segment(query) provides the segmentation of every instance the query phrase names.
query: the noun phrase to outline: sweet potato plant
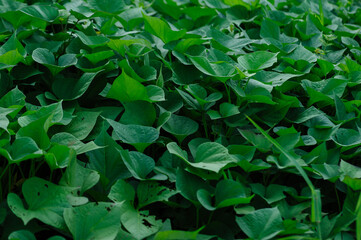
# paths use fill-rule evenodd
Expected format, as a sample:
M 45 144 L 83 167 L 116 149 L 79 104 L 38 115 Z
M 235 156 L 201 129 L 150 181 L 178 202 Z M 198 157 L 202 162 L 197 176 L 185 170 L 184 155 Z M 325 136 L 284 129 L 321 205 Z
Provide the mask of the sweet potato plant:
M 0 239 L 99 240 L 135 240 L 294 239 L 361 239 L 361 2 L 354 0 L 0 0 Z

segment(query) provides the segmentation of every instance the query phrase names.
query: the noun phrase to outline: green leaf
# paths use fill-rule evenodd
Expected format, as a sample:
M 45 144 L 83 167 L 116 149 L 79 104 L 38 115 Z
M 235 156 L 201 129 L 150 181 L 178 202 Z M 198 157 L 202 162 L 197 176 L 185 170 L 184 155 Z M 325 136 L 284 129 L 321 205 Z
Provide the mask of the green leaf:
M 40 157 L 44 154 L 42 150 L 40 150 L 36 143 L 32 138 L 28 137 L 20 137 L 14 140 L 14 141 L 8 149 L 1 148 L 0 151 L 0 155 L 4 156 L 9 162 L 10 163 L 19 163 L 26 160 Z
M 195 67 L 205 74 L 208 75 L 216 77 L 219 79 L 223 82 L 224 82 L 228 79 L 236 75 L 236 68 L 230 63 L 224 61 L 214 62 L 209 61 L 206 57 L 199 56 L 195 56 L 187 55 Z
M 192 202 L 192 203 L 198 205 L 199 207 L 199 203 L 197 197 L 197 191 L 201 189 L 206 189 L 204 190 L 212 191 L 213 190 L 210 185 L 207 184 L 206 181 L 201 178 L 190 173 L 185 171 L 185 170 L 179 168 L 177 171 L 176 186 L 177 190 L 180 191 L 181 195 Z
M 229 103 L 224 103 L 220 104 L 220 113 L 224 118 L 239 114 L 239 107 L 233 104 Z
M 156 129 L 151 127 L 129 124 L 131 125 L 125 125 L 114 121 L 110 119 L 106 119 L 111 126 L 113 127 L 115 136 L 120 140 L 126 143 L 133 145 L 138 151 L 143 152 L 146 147 L 147 147 L 158 139 L 159 135 L 159 131 Z
M 239 226 L 245 234 L 249 237 L 253 239 L 271 239 L 274 237 L 284 229 L 283 227 L 281 215 L 278 208 L 268 208 L 260 209 L 248 214 L 243 217 L 236 217 L 236 221 Z
M 124 150 L 120 150 L 119 152 L 126 166 L 133 176 L 137 179 L 141 180 L 146 179 L 148 174 L 154 169 L 155 165 L 155 164 L 154 160 L 150 157 L 140 152 Z
M 231 180 L 223 180 L 218 182 L 215 191 L 214 196 L 215 194 L 215 199 L 213 202 L 209 192 L 203 189 L 197 191 L 197 197 L 200 203 L 208 210 L 213 211 L 217 209 L 236 205 L 241 204 L 245 204 L 249 203 L 254 196 L 246 196 L 246 189 L 241 183 Z M 214 202 L 214 204 L 211 203 Z
M 66 132 L 71 134 L 78 139 L 81 140 L 85 139 L 91 132 L 92 131 L 101 112 L 85 111 L 80 111 L 76 113 L 76 117 L 72 120 L 70 124 L 61 128 L 62 132 Z
M 93 48 L 101 46 L 106 44 L 110 40 L 106 37 L 102 36 L 88 36 L 82 32 L 80 31 L 75 31 L 79 38 L 85 45 L 90 47 Z
M 260 36 L 263 38 L 267 39 L 271 38 L 272 39 L 279 40 L 280 38 L 280 28 L 276 23 L 269 19 L 264 19 L 261 24 Z
M 219 172 L 229 164 L 237 161 L 228 153 L 228 149 L 221 145 L 221 144 L 214 142 L 207 142 L 198 146 L 195 158 L 195 163 L 190 164 L 195 167 L 207 170 L 216 172 L 217 173 Z
M 73 149 L 76 151 L 77 155 L 94 150 L 101 148 L 103 147 L 97 145 L 93 142 L 89 142 L 85 144 L 71 134 L 63 132 L 60 133 L 58 133 L 52 136 L 51 141 L 52 142 L 61 144 Z
M 122 72 L 122 73 L 119 77 L 115 79 L 107 95 L 107 97 L 115 99 L 121 102 L 130 102 L 140 100 L 148 101 L 150 100 L 147 93 L 147 89 L 140 83 L 136 80 L 130 77 L 124 72 Z
M 18 39 L 15 33 L 0 47 L 0 55 L 4 55 L 4 54 L 13 50 L 17 50 L 20 55 L 24 57 L 26 56 L 26 51 L 22 44 Z
M 52 6 L 42 5 L 32 5 L 21 9 L 20 11 L 32 17 L 40 19 L 48 22 L 52 22 L 58 17 L 59 13 L 58 9 Z
M 63 213 L 66 208 L 70 208 L 72 206 L 69 202 L 69 197 L 71 194 L 71 188 L 67 188 L 56 185 L 52 183 L 36 177 L 25 180 L 22 186 L 22 192 L 28 207 L 26 210 L 21 199 L 16 194 L 12 193 L 8 194 L 7 203 L 14 214 L 23 220 L 24 224 L 27 224 L 30 220 L 35 218 L 51 226 L 58 228 L 65 229 L 65 223 L 63 217 Z
M 110 58 L 115 55 L 114 52 L 115 51 L 110 50 L 106 51 L 101 51 L 90 54 L 83 55 L 94 65 L 95 65 L 99 62 L 107 59 Z
M 167 23 L 160 19 L 155 17 L 151 17 L 144 14 L 143 13 L 143 17 L 145 21 L 145 25 L 144 27 L 145 31 L 146 31 L 154 35 L 159 38 L 165 43 L 166 43 L 180 39 L 186 34 L 186 30 L 184 29 L 177 31 L 172 30 L 167 24 Z
M 246 70 L 250 72 L 256 72 L 260 70 L 265 69 L 272 66 L 273 64 L 277 62 L 277 57 L 278 53 L 273 53 L 265 51 L 258 51 L 256 52 L 250 53 L 239 57 L 237 60 L 241 67 Z
M 115 183 L 111 188 L 108 198 L 112 200 L 113 202 L 120 203 L 124 201 L 133 202 L 135 197 L 135 191 L 133 187 L 133 186 L 121 179 L 120 179 L 115 182 Z
M 178 116 L 174 114 L 172 114 L 168 121 L 162 126 L 163 129 L 168 132 L 172 134 L 177 138 L 180 143 L 184 140 L 184 138 L 194 133 L 198 130 L 199 126 L 198 123 L 189 118 L 182 116 Z
M 334 65 L 332 63 L 322 59 L 318 58 L 317 60 L 317 64 L 319 65 L 322 72 L 323 76 L 328 76 L 326 75 L 330 72 L 334 69 Z
M 91 8 L 101 12 L 109 13 L 114 14 L 120 13 L 127 5 L 124 1 L 125 0 L 117 0 L 113 1 L 103 0 L 88 0 L 89 5 Z
M 308 104 L 310 105 L 315 103 L 318 102 L 323 101 L 329 104 L 333 103 L 336 96 L 340 98 L 341 98 L 344 92 L 347 85 L 347 81 L 342 79 L 330 78 L 332 79 L 323 80 L 316 82 L 312 82 L 308 80 L 302 80 L 302 84 L 301 85 L 307 92 L 310 97 Z
M 59 99 L 70 100 L 74 100 L 79 98 L 85 93 L 96 76 L 99 72 L 94 72 L 96 73 L 85 73 L 78 79 L 72 78 L 56 77 L 54 83 L 53 81 L 52 88 L 54 93 Z
M 167 231 L 161 231 L 156 234 L 154 240 L 176 240 L 183 239 L 192 240 L 196 240 L 199 232 L 204 228 L 202 228 L 192 232 L 188 231 L 171 230 Z
M 86 154 L 89 158 L 89 162 L 88 167 L 92 169 L 97 171 L 100 175 L 100 181 L 105 189 L 109 188 L 120 178 L 124 179 L 125 178 L 130 177 L 130 174 L 123 162 L 121 156 L 118 151 L 122 149 L 106 132 L 107 131 L 102 131 L 95 139 L 94 143 L 100 146 L 104 146 L 104 148 L 99 148 L 89 152 Z
M 76 64 L 77 63 L 77 59 L 75 54 L 67 54 L 61 55 L 57 61 L 56 61 L 54 56 L 52 52 L 51 53 L 48 49 L 42 48 L 38 48 L 34 50 L 32 54 L 32 58 L 37 62 L 47 67 L 53 75 L 55 75 L 66 68 Z
M 155 216 L 150 216 L 148 211 L 141 211 L 139 212 L 131 207 L 127 207 L 124 212 L 121 216 L 121 221 L 126 230 L 127 230 L 131 233 L 133 237 L 140 240 L 145 238 L 159 231 L 162 225 L 162 221 L 160 220 L 156 220 Z
M 150 204 L 157 202 L 164 201 L 168 201 L 169 198 L 178 193 L 177 191 L 173 190 L 161 185 L 158 183 L 154 181 L 143 181 L 141 182 L 140 182 L 137 188 L 138 204 L 138 209 L 142 208 Z
M 79 195 L 83 195 L 83 193 L 91 188 L 98 182 L 100 177 L 98 173 L 95 171 L 84 167 L 80 165 L 75 157 L 74 157 L 70 159 L 70 160 L 67 168 L 60 181 L 59 180 L 59 185 L 66 186 L 67 186 L 78 189 L 79 191 Z
M 156 102 L 165 101 L 165 94 L 163 89 L 155 85 L 148 85 L 146 88 L 147 94 L 152 102 Z
M 33 233 L 27 230 L 17 230 L 19 231 L 15 231 L 11 233 L 8 237 L 9 240 L 36 240 L 36 239 Z
M 46 150 L 50 145 L 50 140 L 47 134 L 47 132 L 50 126 L 50 123 L 52 119 L 53 115 L 45 115 L 45 116 L 38 119 L 30 123 L 26 126 L 20 129 L 16 134 L 17 138 L 24 137 L 29 137 L 33 139 L 36 143 L 40 149 L 42 149 Z
M 13 66 L 14 66 L 24 59 L 24 57 L 17 51 L 19 50 L 11 50 L 0 56 L 0 63 L 7 65 L 5 67 L 7 68 Z
M 112 49 L 116 51 L 122 55 L 123 56 L 125 56 L 125 54 L 131 45 L 136 44 L 139 46 L 139 45 L 149 48 L 147 49 L 152 49 L 151 43 L 148 40 L 144 39 L 139 39 L 135 38 L 133 39 L 111 39 L 108 43 L 107 45 Z M 120 61 L 119 64 L 120 66 L 124 68 L 124 64 L 128 62 L 125 58 L 124 60 Z M 136 78 L 135 76 L 131 75 L 131 77 Z
M 197 148 L 196 154 L 194 162 L 188 161 L 188 157 L 186 152 L 181 149 L 176 143 L 172 142 L 172 143 L 167 144 L 167 148 L 170 153 L 175 155 L 179 157 L 184 160 L 188 164 L 196 168 L 202 169 L 218 173 L 223 169 L 232 164 L 232 163 L 236 163 L 236 159 L 228 153 L 228 149 L 218 143 L 214 142 L 208 142 L 200 144 Z
M 304 47 L 300 45 L 296 47 L 294 51 L 293 51 L 289 54 L 283 57 L 283 59 L 293 65 L 294 64 L 298 61 L 305 61 L 308 63 L 312 63 L 317 61 L 317 59 L 316 55 L 311 52 Z
M 348 147 L 352 146 L 355 147 L 360 145 L 361 143 L 361 136 L 360 131 L 358 131 L 351 129 L 342 128 L 338 128 L 335 133 L 331 137 L 333 141 L 339 145 L 344 147 Z
M 120 226 L 120 217 L 121 209 L 119 205 L 110 203 L 102 202 L 96 203 L 89 203 L 85 205 L 73 208 L 69 208 L 65 209 L 64 214 L 64 218 L 67 225 L 69 229 L 72 234 L 74 240 L 83 240 L 98 239 L 111 240 L 115 238 L 119 230 Z M 77 223 L 81 222 L 81 224 Z
M 124 105 L 125 111 L 122 116 L 120 120 L 121 123 L 126 124 L 132 124 L 148 126 L 152 126 L 156 118 L 156 112 L 154 106 L 150 103 L 142 101 L 134 101 L 136 102 L 132 102 L 126 103 Z
M 21 127 L 24 127 L 33 122 L 43 117 L 48 116 L 52 114 L 53 116 L 51 120 L 51 125 L 57 123 L 61 123 L 64 118 L 64 112 L 62 106 L 62 102 L 57 102 L 59 103 L 56 103 L 44 106 L 35 111 L 29 111 L 25 113 L 25 114 L 18 118 L 18 122 Z
M 75 158 L 76 154 L 75 150 L 71 149 L 66 146 L 57 144 L 58 143 L 53 143 L 52 145 L 45 155 L 45 160 L 48 164 L 51 170 L 54 170 L 59 168 L 63 168 L 67 167 L 72 158 Z

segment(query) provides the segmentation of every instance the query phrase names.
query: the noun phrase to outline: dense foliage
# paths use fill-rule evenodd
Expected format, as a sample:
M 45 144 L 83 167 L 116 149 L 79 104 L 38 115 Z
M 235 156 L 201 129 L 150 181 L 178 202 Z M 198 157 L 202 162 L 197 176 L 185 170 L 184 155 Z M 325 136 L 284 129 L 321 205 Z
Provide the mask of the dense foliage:
M 361 64 L 361 3 L 350 0 L 56 0 L 0 0 L 0 239 L 32 239 L 121 240 L 146 239 L 150 240 L 187 239 L 361 239 Z

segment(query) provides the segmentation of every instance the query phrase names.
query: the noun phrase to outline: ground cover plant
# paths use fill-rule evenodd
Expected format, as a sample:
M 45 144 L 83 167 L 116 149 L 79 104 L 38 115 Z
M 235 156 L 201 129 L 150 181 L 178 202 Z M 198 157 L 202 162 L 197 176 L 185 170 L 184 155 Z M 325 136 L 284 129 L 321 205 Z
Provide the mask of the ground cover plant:
M 361 239 L 361 107 L 361 16 L 361 3 L 349 0 L 41 0 L 0 0 L 0 239 L 52 239 L 101 240 L 239 239 Z

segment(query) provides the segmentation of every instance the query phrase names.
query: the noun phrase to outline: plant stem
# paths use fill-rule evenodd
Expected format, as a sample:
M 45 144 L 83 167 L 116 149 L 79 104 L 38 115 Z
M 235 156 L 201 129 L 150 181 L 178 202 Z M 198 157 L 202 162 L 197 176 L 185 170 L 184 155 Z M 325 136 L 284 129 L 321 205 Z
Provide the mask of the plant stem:
M 8 177 L 8 193 L 12 192 L 11 191 L 12 181 L 12 175 L 11 166 L 9 166 Z
M 334 187 L 337 201 L 338 205 L 338 208 L 340 212 L 341 210 L 341 205 L 338 193 L 336 186 L 336 184 Z
M 200 208 L 198 207 L 196 207 L 196 229 L 200 228 L 199 227 L 199 212 Z
M 0 181 L 1 179 L 9 167 L 11 165 L 7 164 L 5 168 L 3 170 L 0 176 Z
M 226 83 L 224 83 L 227 94 L 229 104 L 230 103 L 231 103 L 230 89 L 228 87 Z
M 202 121 L 206 137 L 207 138 L 209 138 L 208 135 L 209 137 L 208 133 L 208 129 L 207 122 L 205 118 L 205 112 L 203 112 L 202 115 Z
M 170 64 L 172 64 L 172 55 L 170 50 L 168 53 L 168 56 Z
M 209 219 L 208 217 L 207 225 L 210 224 L 211 221 L 214 213 L 214 212 L 213 210 L 210 214 Z

